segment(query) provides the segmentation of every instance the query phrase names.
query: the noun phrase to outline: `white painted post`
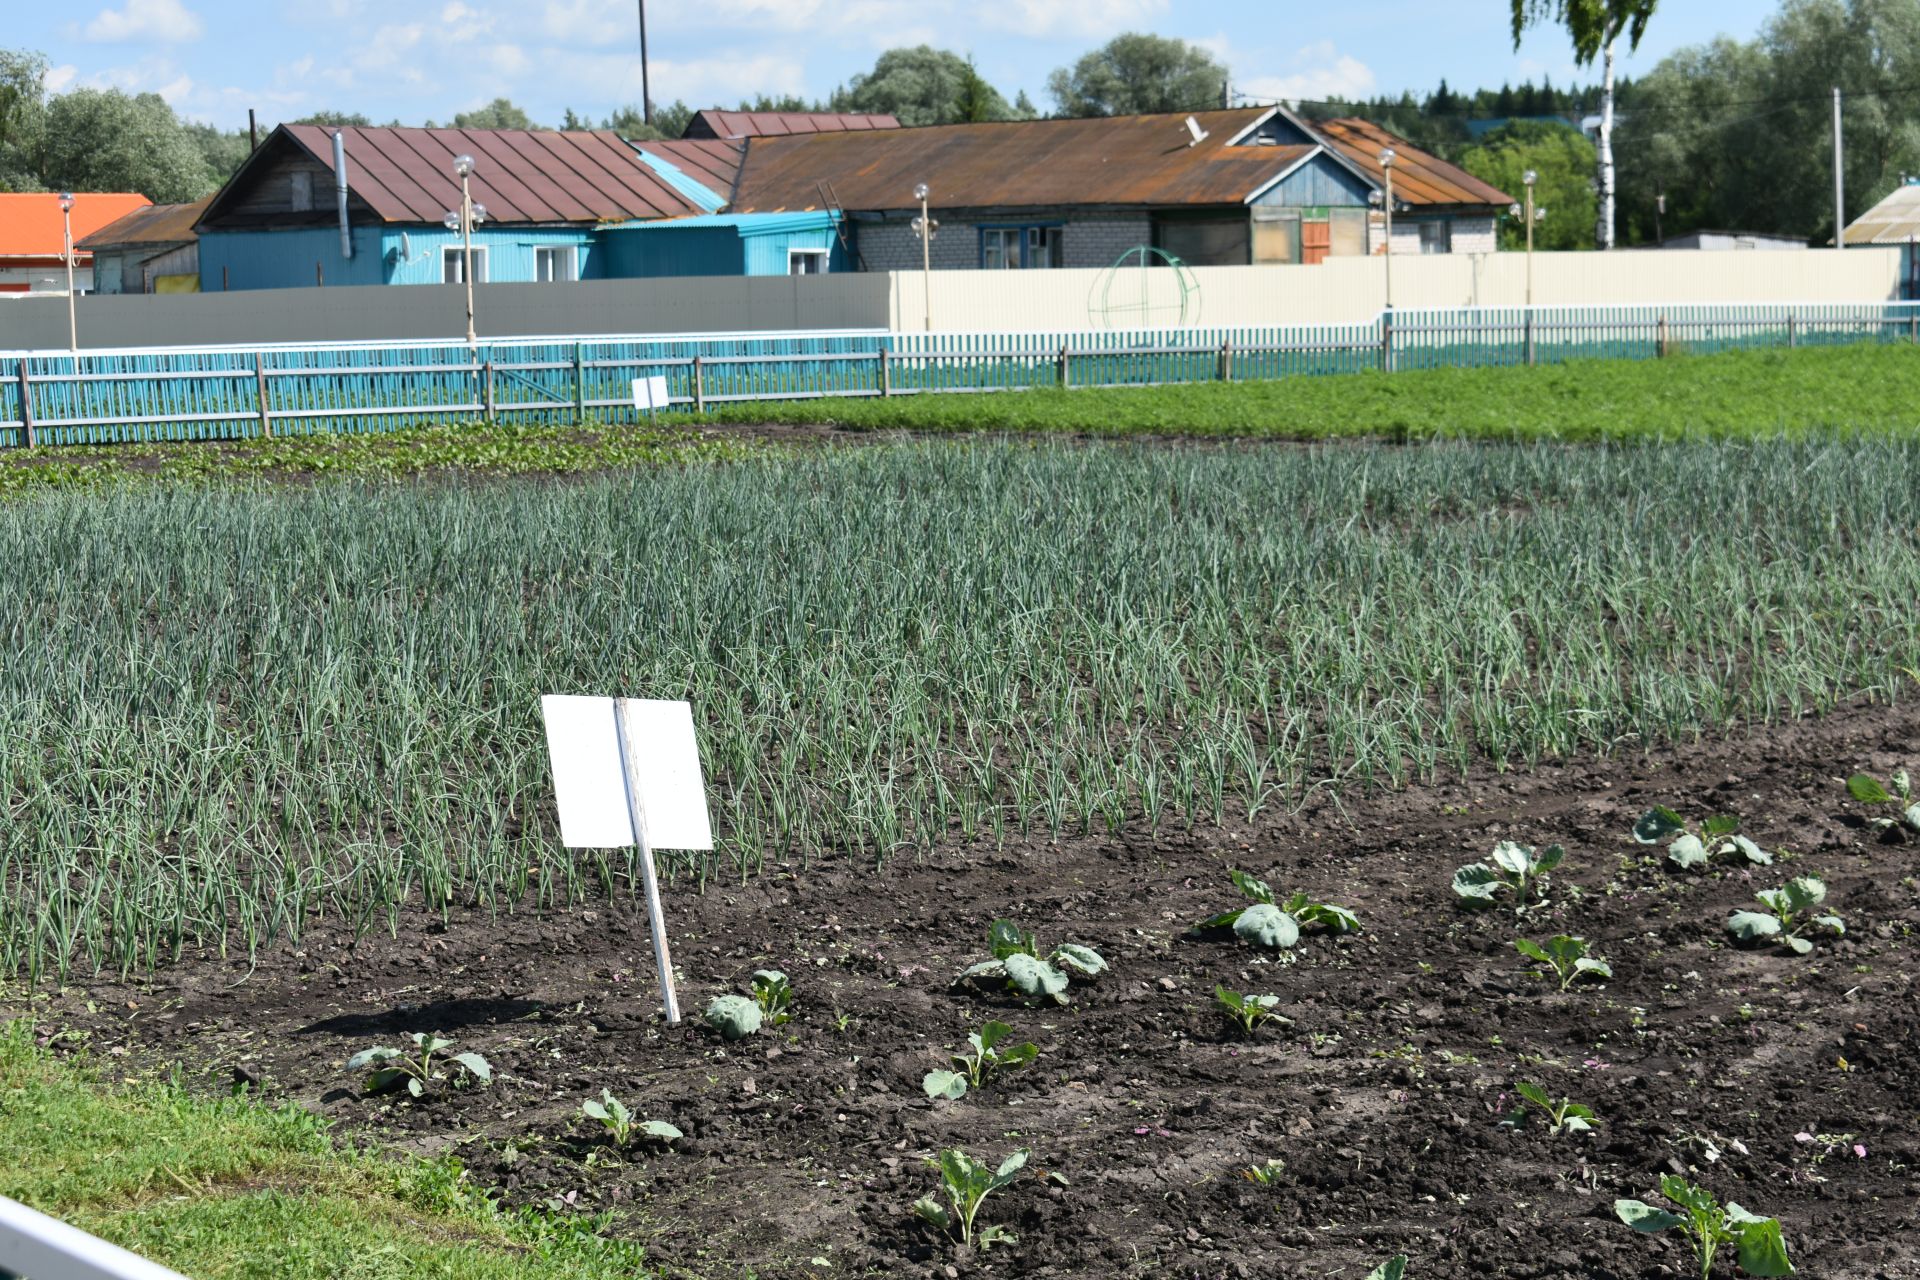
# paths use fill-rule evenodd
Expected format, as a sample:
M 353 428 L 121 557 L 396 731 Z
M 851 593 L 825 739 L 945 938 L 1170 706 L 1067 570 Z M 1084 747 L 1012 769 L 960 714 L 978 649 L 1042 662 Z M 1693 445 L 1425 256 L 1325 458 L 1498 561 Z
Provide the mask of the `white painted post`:
M 0 1196 L 0 1273 L 24 1277 L 28 1280 L 186 1280 L 180 1274 L 9 1199 Z
M 639 750 L 634 728 L 632 700 L 616 697 L 614 703 L 628 813 L 641 867 L 651 935 L 668 1024 L 677 1025 L 681 1020 L 672 968 L 668 938 L 643 800 L 643 785 L 639 770 Z

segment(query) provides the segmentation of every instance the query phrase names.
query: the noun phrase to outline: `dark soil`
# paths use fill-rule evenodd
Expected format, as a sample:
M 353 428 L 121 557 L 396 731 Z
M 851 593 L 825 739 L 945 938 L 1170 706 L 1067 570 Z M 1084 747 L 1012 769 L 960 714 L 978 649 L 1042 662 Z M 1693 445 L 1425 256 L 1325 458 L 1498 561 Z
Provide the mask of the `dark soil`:
M 1692 1267 L 1678 1236 L 1639 1237 L 1613 1218 L 1616 1196 L 1649 1197 L 1661 1172 L 1683 1172 L 1722 1197 L 1781 1218 L 1802 1276 L 1920 1277 L 1920 1153 L 1913 1079 L 1920 1029 L 1911 972 L 1920 845 L 1876 837 L 1841 782 L 1853 770 L 1920 766 L 1920 707 L 1866 708 L 1628 762 L 1590 761 L 1334 803 L 1243 824 L 955 850 L 922 865 L 775 869 L 754 884 L 668 898 L 688 1026 L 662 1024 L 644 920 L 627 902 L 556 915 L 404 917 L 398 935 L 353 940 L 323 926 L 249 973 L 244 960 L 200 958 L 134 984 L 100 982 L 35 1005 L 47 1032 L 65 1026 L 109 1062 L 182 1064 L 188 1079 L 222 1092 L 236 1075 L 330 1117 L 346 1133 L 421 1152 L 452 1152 L 509 1203 L 613 1208 L 675 1276 L 1359 1277 L 1397 1251 L 1418 1279 L 1682 1276 Z M 1114 968 L 1058 1009 L 950 986 L 998 915 L 1104 952 Z M 1018 1243 L 967 1257 L 908 1213 L 937 1184 L 926 1157 L 955 1144 L 991 1161 L 1029 1145 L 1035 1173 L 990 1201 L 982 1217 L 1018 1232 Z M 1235 904 L 1228 867 L 1356 909 L 1365 932 L 1342 939 L 1310 931 L 1290 956 L 1191 933 L 1189 924 Z M 423 1102 L 362 1096 L 341 1065 L 354 1050 L 430 1029 L 490 1058 L 498 1076 L 489 1090 L 437 1086 Z M 1723 921 L 1758 890 L 1804 873 L 1824 876 L 1849 933 L 1810 955 L 1729 946 Z M 1627 836 L 1634 817 L 1656 802 L 1694 818 L 1730 811 L 1781 861 L 1774 869 L 1679 873 Z M 1568 847 L 1539 914 L 1460 910 L 1448 889 L 1453 870 L 1505 838 Z M 1038 1063 L 956 1103 L 929 1103 L 919 1081 L 987 1017 L 1003 1018 L 1041 1048 Z M 699 1008 L 765 966 L 793 975 L 796 1020 L 731 1047 L 696 1024 Z M 614 1155 L 579 1116 L 580 1102 L 605 1088 L 686 1132 L 683 1143 Z M 1518 932 L 1585 934 L 1615 977 L 1562 994 L 1513 951 Z M 1521 1079 L 1594 1106 L 1601 1123 L 1587 1136 L 1500 1125 Z M 1240 1037 L 1211 1004 L 1214 985 L 1279 994 L 1291 1024 Z M 1264 1188 L 1241 1172 L 1277 1157 L 1286 1168 Z

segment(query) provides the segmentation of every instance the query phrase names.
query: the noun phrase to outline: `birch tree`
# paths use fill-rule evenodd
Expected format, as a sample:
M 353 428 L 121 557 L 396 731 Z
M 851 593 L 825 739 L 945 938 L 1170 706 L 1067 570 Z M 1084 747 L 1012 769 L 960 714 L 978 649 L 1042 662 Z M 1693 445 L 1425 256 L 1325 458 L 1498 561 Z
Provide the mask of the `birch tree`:
M 1597 155 L 1598 208 L 1595 243 L 1601 251 L 1614 248 L 1617 192 L 1612 144 L 1614 117 L 1615 51 L 1618 38 L 1627 36 L 1630 50 L 1637 47 L 1659 0 L 1511 0 L 1513 35 L 1516 49 L 1529 27 L 1545 22 L 1564 26 L 1571 38 L 1577 65 L 1588 66 L 1598 57 L 1603 63 L 1602 97 Z

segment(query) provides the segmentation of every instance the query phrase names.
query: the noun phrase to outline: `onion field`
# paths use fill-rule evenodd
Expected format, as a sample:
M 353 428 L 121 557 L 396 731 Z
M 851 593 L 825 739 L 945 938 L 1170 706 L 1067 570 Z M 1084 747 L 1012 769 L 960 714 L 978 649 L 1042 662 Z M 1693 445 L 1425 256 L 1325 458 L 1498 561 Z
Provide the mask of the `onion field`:
M 0 505 L 0 804 L 0 973 L 132 972 L 205 947 L 248 953 L 313 929 L 390 930 L 404 912 L 557 904 L 631 890 L 638 870 L 623 858 L 570 855 L 557 841 L 537 697 L 559 691 L 692 699 L 721 847 L 676 872 L 701 882 L 832 857 L 876 865 L 942 846 L 1041 834 L 1194 825 L 1435 779 L 1487 758 L 1515 768 L 1580 752 L 1622 754 L 1869 697 L 1910 696 L 1920 675 L 1920 442 L 1881 440 L 1741 444 L 1164 447 L 990 441 L 888 444 L 569 480 L 285 487 L 196 484 L 22 495 Z

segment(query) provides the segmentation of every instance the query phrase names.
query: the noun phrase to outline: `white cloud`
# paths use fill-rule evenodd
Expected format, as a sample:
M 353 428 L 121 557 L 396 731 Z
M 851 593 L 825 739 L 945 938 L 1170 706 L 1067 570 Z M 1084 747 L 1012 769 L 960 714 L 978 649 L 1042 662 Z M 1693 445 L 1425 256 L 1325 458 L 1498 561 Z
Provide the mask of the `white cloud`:
M 87 40 L 97 42 L 131 42 L 184 43 L 199 39 L 204 29 L 201 19 L 178 0 L 128 0 L 122 9 L 104 9 L 87 24 L 83 34 Z
M 43 85 L 48 93 L 55 94 L 62 92 L 75 81 L 78 75 L 78 68 L 71 64 L 49 67 L 43 77 Z
M 1289 61 L 1289 68 L 1282 74 L 1251 76 L 1235 86 L 1255 99 L 1303 100 L 1348 99 L 1368 96 L 1376 90 L 1376 78 L 1370 67 L 1350 55 L 1341 54 L 1330 40 L 1300 48 Z
M 1059 0 L 1014 0 L 1010 3 L 991 4 L 963 11 L 970 17 L 975 15 L 982 24 L 1030 37 L 1071 36 L 1086 39 L 1104 38 L 1128 29 L 1142 27 L 1169 10 L 1169 0 L 1108 0 L 1104 3 L 1063 3 Z

